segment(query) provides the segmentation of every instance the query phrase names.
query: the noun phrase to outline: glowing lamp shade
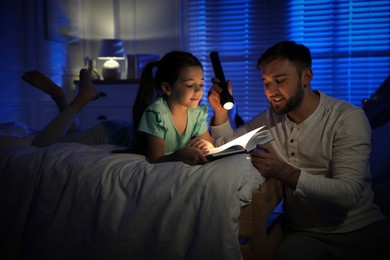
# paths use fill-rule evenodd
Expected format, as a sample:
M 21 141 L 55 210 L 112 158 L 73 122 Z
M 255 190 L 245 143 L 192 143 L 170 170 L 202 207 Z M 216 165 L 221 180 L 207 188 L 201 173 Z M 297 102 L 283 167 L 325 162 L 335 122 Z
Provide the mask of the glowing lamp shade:
M 102 71 L 102 75 L 105 80 L 109 80 L 120 79 L 121 73 L 121 69 L 120 65 L 117 60 L 125 59 L 125 54 L 123 42 L 121 39 L 102 39 L 101 42 L 100 50 L 99 54 L 98 59 L 102 60 L 106 60 L 103 65 Z

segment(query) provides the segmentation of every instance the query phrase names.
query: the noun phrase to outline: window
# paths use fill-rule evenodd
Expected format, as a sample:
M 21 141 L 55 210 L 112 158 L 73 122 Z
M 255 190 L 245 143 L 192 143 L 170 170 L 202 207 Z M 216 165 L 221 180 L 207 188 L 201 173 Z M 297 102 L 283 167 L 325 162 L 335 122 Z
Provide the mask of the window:
M 260 72 L 256 68 L 257 59 L 268 47 L 281 40 L 294 40 L 308 46 L 312 50 L 314 78 L 312 84 L 313 88 L 321 90 L 328 94 L 348 101 L 360 107 L 362 98 L 369 97 L 390 73 L 390 4 L 386 1 L 353 1 L 349 0 L 327 1 L 294 0 L 286 1 L 228 0 L 223 1 L 189 0 L 183 0 L 183 47 L 201 59 L 205 69 L 206 92 L 211 85 L 210 81 L 213 76 L 209 55 L 210 51 L 218 51 L 226 78 L 232 81 L 234 97 L 236 101 L 239 114 L 247 121 L 267 107 L 268 103 L 264 95 Z M 207 102 L 207 94 L 203 102 Z
M 369 97 L 390 73 L 390 5 L 388 1 L 353 1 L 347 0 L 327 1 L 292 0 L 289 7 L 289 32 L 290 38 L 306 44 L 312 50 L 314 78 L 312 83 L 313 87 L 320 89 L 329 95 L 343 99 L 361 107 L 362 98 Z

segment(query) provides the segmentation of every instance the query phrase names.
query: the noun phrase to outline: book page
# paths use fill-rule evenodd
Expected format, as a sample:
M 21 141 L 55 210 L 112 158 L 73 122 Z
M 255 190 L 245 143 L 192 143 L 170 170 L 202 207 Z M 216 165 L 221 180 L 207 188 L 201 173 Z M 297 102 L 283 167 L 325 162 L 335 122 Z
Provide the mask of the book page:
M 273 138 L 271 134 L 270 135 L 269 130 L 264 130 L 262 131 L 256 132 L 248 142 L 246 146 L 246 151 L 249 152 L 256 148 L 256 145 L 259 144 L 265 144 L 273 140 Z
M 262 126 L 249 132 L 227 143 L 221 146 L 215 148 L 209 149 L 209 153 L 207 154 L 212 154 L 217 153 L 223 151 L 228 148 L 236 145 L 240 146 L 244 149 L 246 150 L 246 146 L 248 142 L 252 137 L 252 136 L 260 130 L 266 126 Z

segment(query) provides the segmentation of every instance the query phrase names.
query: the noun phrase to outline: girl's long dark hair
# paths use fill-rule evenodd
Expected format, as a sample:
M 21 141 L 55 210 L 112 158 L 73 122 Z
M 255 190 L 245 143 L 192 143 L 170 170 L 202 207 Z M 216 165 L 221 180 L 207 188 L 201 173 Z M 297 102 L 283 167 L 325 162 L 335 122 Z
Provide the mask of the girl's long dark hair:
M 144 68 L 141 75 L 140 84 L 137 93 L 136 98 L 133 105 L 133 124 L 134 132 L 136 132 L 138 128 L 142 115 L 145 110 L 155 99 L 159 94 L 158 89 L 153 86 L 156 86 L 155 80 L 153 76 L 153 70 L 157 65 L 159 61 L 148 62 Z

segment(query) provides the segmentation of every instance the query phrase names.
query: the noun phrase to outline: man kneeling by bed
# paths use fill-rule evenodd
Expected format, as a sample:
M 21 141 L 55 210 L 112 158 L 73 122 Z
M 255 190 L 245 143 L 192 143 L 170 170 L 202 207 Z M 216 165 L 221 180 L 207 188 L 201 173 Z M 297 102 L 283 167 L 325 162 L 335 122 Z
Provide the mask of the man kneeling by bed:
M 221 90 L 218 79 L 213 79 L 214 86 L 209 93 L 209 101 L 214 111 L 214 116 L 211 120 L 211 132 L 218 145 L 263 125 L 267 126 L 275 140 L 268 145 L 258 145 L 259 149 L 251 152 L 252 163 L 265 178 L 274 178 L 280 180 L 286 188 L 286 196 L 283 209 L 284 215 L 283 228 L 284 238 L 276 252 L 276 259 L 379 259 L 379 256 L 389 255 L 387 241 L 390 234 L 390 221 L 373 202 L 374 195 L 371 186 L 371 176 L 369 162 L 371 147 L 371 131 L 369 123 L 363 110 L 344 101 L 333 98 L 320 91 L 311 89 L 311 81 L 313 76 L 310 50 L 304 45 L 289 41 L 284 41 L 276 44 L 267 50 L 258 60 L 258 68 L 261 69 L 265 93 L 270 104 L 269 108 L 235 131 L 231 129 L 228 119 L 228 114 L 219 103 Z M 228 88 L 233 90 L 229 81 Z

